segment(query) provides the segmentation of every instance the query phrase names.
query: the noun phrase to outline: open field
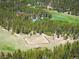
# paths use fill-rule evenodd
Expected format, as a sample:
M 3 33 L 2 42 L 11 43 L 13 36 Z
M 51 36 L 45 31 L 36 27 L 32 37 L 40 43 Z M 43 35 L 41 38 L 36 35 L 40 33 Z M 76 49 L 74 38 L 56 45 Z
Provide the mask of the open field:
M 21 39 L 21 41 L 15 36 L 11 34 L 11 32 L 6 31 L 8 30 L 2 29 L 0 27 L 0 50 L 8 51 L 6 50 L 10 51 L 14 51 L 16 49 L 24 48 L 24 46 L 25 46 L 23 41 Z
M 37 34 L 30 36 L 31 35 L 19 34 L 13 34 L 12 36 L 11 32 L 8 31 L 2 28 L 0 28 L 0 51 L 15 51 L 17 49 L 26 50 L 31 48 L 35 48 L 46 47 L 50 49 L 54 47 L 55 46 L 62 44 L 65 44 L 68 40 L 68 42 L 72 42 L 75 40 L 71 40 L 68 38 L 67 40 L 63 40 L 63 37 L 59 36 L 61 37 L 59 38 L 58 39 L 56 35 L 52 36 L 48 36 L 44 34 L 41 35 Z
M 52 13 L 52 17 L 51 20 L 55 20 L 59 21 L 57 20 L 62 21 L 71 23 L 75 23 L 75 24 L 79 23 L 79 16 L 71 15 L 70 15 L 63 13 L 59 13 L 56 11 L 52 11 L 49 13 Z

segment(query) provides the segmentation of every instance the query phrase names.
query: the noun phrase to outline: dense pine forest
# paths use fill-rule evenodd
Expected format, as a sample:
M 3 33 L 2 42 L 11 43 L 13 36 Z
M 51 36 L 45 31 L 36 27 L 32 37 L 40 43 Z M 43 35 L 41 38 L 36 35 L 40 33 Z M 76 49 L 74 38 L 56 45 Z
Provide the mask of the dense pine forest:
M 10 30 L 11 30 L 13 34 L 14 32 L 19 33 L 23 33 L 27 34 L 31 32 L 32 31 L 35 33 L 41 33 L 39 34 L 44 33 L 50 35 L 54 35 L 52 34 L 56 32 L 58 36 L 60 34 L 65 35 L 63 34 L 71 35 L 71 33 L 74 39 L 77 38 L 78 38 L 79 32 L 78 34 L 79 28 L 79 23 L 78 21 L 77 23 L 78 19 L 74 20 L 77 22 L 75 23 L 73 23 L 71 22 L 71 23 L 67 21 L 63 22 L 65 21 L 57 20 L 57 21 L 52 19 L 51 21 L 51 18 L 53 18 L 52 14 L 54 14 L 50 11 L 57 10 L 59 12 L 66 12 L 70 13 L 69 12 L 74 15 L 78 15 L 79 14 L 78 10 L 79 12 L 79 3 L 78 5 L 79 1 L 77 0 L 11 0 L 13 1 L 9 0 L 0 0 L 0 25 L 9 31 Z M 71 18 L 70 17 L 69 21 L 71 19 L 71 21 L 73 20 Z M 49 5 L 51 8 L 48 8 Z
M 20 9 L 23 9 L 20 7 L 31 6 L 42 8 L 45 8 L 46 10 L 47 6 L 49 6 L 56 10 L 60 12 L 68 12 L 70 14 L 75 15 L 79 15 L 79 6 L 78 8 L 79 4 L 79 0 L 11 0 L 13 1 L 7 0 L 0 0 L 0 4 L 2 8 L 5 8 L 17 11 L 19 10 L 20 11 L 25 11 Z M 26 8 L 25 7 L 25 9 L 26 9 Z
M 45 48 L 43 48 L 31 49 L 26 52 L 24 52 L 20 50 L 10 53 L 4 54 L 2 51 L 0 54 L 0 59 L 79 59 L 79 42 L 75 42 L 72 44 L 68 43 L 64 45 L 60 45 L 60 46 L 54 48 L 53 51 L 49 49 Z

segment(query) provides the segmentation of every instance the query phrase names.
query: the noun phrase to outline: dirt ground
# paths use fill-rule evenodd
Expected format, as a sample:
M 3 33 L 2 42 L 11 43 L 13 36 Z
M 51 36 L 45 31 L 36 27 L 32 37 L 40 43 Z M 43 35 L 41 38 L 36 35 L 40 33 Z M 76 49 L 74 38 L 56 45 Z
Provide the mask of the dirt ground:
M 17 33 L 12 34 L 11 31 L 8 31 L 2 28 L 0 30 L 0 45 L 1 43 L 0 48 L 2 48 L 7 45 L 7 44 L 16 49 L 26 49 L 24 50 L 31 48 L 38 48 L 42 47 L 53 48 L 55 46 L 57 46 L 61 44 L 66 44 L 64 43 L 70 42 L 71 43 L 75 41 L 73 40 L 71 40 L 70 36 L 67 40 L 63 40 L 65 39 L 60 35 L 60 36 L 58 39 L 56 34 L 52 35 L 54 36 L 49 36 L 45 34 L 41 34 L 41 35 L 38 33 L 35 34 L 30 36 L 31 35 L 23 34 L 15 34 Z

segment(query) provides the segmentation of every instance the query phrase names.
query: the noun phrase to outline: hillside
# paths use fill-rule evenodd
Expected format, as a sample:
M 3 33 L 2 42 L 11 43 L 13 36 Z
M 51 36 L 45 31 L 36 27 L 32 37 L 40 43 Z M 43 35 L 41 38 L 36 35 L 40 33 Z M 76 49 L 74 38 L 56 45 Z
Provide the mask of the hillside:
M 25 3 L 25 1 L 26 0 L 23 0 L 19 1 L 21 0 L 15 1 L 16 0 L 9 1 L 11 0 L 6 1 L 6 0 L 3 1 L 1 0 L 2 3 L 0 3 L 0 27 L 1 25 L 0 32 L 0 50 L 4 50 L 4 51 L 8 50 L 9 51 L 13 51 L 19 49 L 25 50 L 31 48 L 45 47 L 52 48 L 55 46 L 68 41 L 68 39 L 79 39 L 79 16 L 75 16 L 76 12 L 74 11 L 75 12 L 74 15 L 71 15 L 67 13 L 65 13 L 69 11 L 65 11 L 63 12 L 62 10 L 60 13 L 58 8 L 56 11 L 56 5 L 54 9 L 52 7 L 54 6 L 50 6 L 50 3 L 48 3 L 46 4 L 46 0 L 45 1 L 45 2 L 43 1 L 39 1 L 40 3 L 40 5 L 37 5 L 37 2 L 32 4 L 30 0 L 29 1 L 27 0 L 26 2 L 30 2 L 29 3 Z M 57 36 L 54 39 L 54 32 Z M 58 38 L 61 34 L 63 37 Z M 73 40 L 69 40 L 70 42 L 75 41 Z M 58 5 L 60 5 L 59 7 L 60 9 L 61 4 Z M 66 6 L 69 8 L 72 8 L 70 7 Z M 29 33 L 31 32 L 33 31 L 33 33 Z M 64 39 L 64 38 L 62 38 L 65 37 L 65 40 Z M 54 2 L 56 3 L 55 0 Z M 47 8 L 50 7 L 52 8 Z M 72 11 L 73 13 L 73 8 Z M 64 5 L 63 7 L 65 7 Z M 42 5 L 43 4 L 45 5 Z M 65 35 L 66 34 L 68 35 Z M 71 37 L 73 38 L 70 38 Z
M 78 24 L 79 22 L 79 16 L 71 15 L 66 14 L 68 13 L 59 13 L 55 11 L 53 12 L 52 13 L 52 19 L 50 20 L 57 20 L 66 22 Z
M 79 0 L 0 0 L 0 59 L 79 59 Z
M 20 39 L 19 39 L 15 36 L 11 34 L 12 33 L 0 27 L 0 51 L 15 51 L 17 49 L 22 49 L 26 48 L 25 45 L 25 41 L 24 43 L 22 39 L 20 42 Z
M 41 34 L 35 34 L 31 36 L 26 34 L 12 34 L 11 31 L 7 31 L 7 30 L 2 28 L 1 26 L 0 28 L 0 50 L 3 51 L 14 51 L 18 49 L 25 50 L 29 49 L 30 48 L 34 48 L 45 47 L 52 48 L 57 45 L 66 43 L 67 41 L 72 42 L 75 40 L 69 40 L 72 38 L 69 38 L 66 40 L 63 39 L 63 37 L 58 38 L 57 39 L 55 35 L 55 39 L 53 36 L 49 36 L 44 34 L 40 35 Z M 51 20 L 55 20 L 57 22 L 63 23 L 68 22 L 69 23 L 78 24 L 79 23 L 79 19 L 78 16 L 73 16 L 61 13 L 59 13 L 55 11 L 47 11 L 52 13 L 52 17 Z M 35 21 L 37 22 L 40 20 Z M 42 22 L 44 21 L 42 20 L 41 20 Z

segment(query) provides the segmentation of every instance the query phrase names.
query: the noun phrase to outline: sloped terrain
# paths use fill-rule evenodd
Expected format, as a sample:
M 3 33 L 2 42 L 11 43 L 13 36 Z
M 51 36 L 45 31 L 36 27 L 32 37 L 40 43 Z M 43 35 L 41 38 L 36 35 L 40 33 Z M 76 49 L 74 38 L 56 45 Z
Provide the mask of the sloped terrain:
M 74 40 L 70 40 L 70 38 L 66 39 L 68 40 L 63 40 L 63 37 L 60 36 L 60 38 L 57 38 L 56 34 L 55 36 L 49 36 L 45 34 L 41 34 L 41 35 L 38 33 L 34 35 L 30 35 L 32 36 L 25 34 L 15 34 L 17 33 L 13 34 L 9 31 L 6 30 L 1 27 L 0 28 L 0 50 L 3 51 L 1 50 L 8 51 L 15 51 L 13 50 L 19 49 L 26 50 L 30 48 L 34 48 L 45 47 L 52 48 L 57 45 L 64 44 L 68 41 L 71 42 L 75 41 Z M 74 16 L 62 13 L 59 13 L 53 10 L 54 11 L 46 10 L 48 12 L 52 14 L 52 16 L 51 20 L 55 20 L 56 22 L 59 21 L 64 21 L 60 23 L 63 23 L 68 22 L 69 23 L 73 23 L 73 26 L 75 24 L 79 24 L 79 17 L 78 16 Z M 45 19 L 44 21 L 42 20 L 41 22 L 45 22 Z M 37 19 L 36 23 L 38 21 Z
M 14 51 L 16 49 L 21 49 L 19 48 L 24 49 L 25 48 L 25 44 L 23 40 L 19 41 L 21 40 L 19 39 L 15 36 L 10 33 L 12 32 L 9 32 L 6 30 L 2 28 L 0 28 L 0 50 L 3 51 L 1 50 L 8 51 L 6 50 L 10 51 Z
M 9 31 L 6 30 L 2 28 L 0 28 L 0 51 L 13 51 L 17 49 L 26 50 L 32 48 L 36 48 L 45 47 L 52 48 L 57 45 L 64 44 L 68 41 L 68 42 L 72 42 L 75 40 L 70 40 L 70 38 L 69 38 L 66 40 L 62 39 L 64 38 L 60 36 L 58 39 L 57 37 L 54 33 L 54 36 L 48 36 L 44 34 L 40 34 L 42 35 L 38 34 L 32 35 L 33 36 L 22 34 L 13 34 Z
M 65 22 L 74 23 L 76 23 L 74 24 L 79 23 L 79 16 L 71 15 L 70 15 L 66 13 L 58 13 L 58 12 L 54 10 L 52 11 L 47 11 L 49 12 L 53 15 L 52 16 L 51 20 L 64 21 Z

